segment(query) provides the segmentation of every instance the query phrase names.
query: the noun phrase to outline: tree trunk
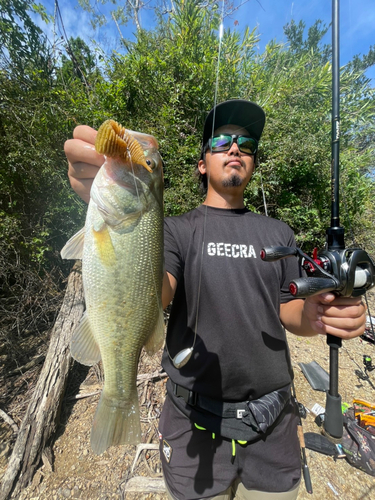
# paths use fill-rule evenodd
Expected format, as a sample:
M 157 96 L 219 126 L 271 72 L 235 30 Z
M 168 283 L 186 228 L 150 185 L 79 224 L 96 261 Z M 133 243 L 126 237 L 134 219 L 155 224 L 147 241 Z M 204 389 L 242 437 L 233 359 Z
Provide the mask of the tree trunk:
M 46 358 L 33 395 L 19 430 L 18 436 L 6 471 L 2 481 L 0 493 L 0 500 L 4 500 L 11 496 L 15 497 L 30 483 L 41 460 L 44 448 L 49 445 L 58 425 L 58 418 L 65 389 L 70 366 L 72 360 L 69 346 L 72 333 L 78 325 L 84 311 L 84 302 L 81 271 L 81 264 L 77 262 L 69 277 L 68 284 L 63 303 L 51 334 L 50 343 Z

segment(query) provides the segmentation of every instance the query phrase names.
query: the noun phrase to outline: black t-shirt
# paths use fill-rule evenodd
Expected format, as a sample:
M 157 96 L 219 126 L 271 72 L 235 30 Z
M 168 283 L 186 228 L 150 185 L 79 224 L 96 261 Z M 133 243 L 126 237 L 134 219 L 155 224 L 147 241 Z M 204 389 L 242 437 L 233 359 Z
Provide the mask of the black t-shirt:
M 184 348 L 192 347 L 195 329 L 197 334 L 193 355 L 187 364 L 179 370 L 173 366 L 166 351 L 163 355 L 163 367 L 175 383 L 211 398 L 226 401 L 240 401 L 254 399 L 286 385 L 291 381 L 291 371 L 285 332 L 279 320 L 280 305 L 293 299 L 288 288 L 289 282 L 301 275 L 297 259 L 293 257 L 275 262 L 263 262 L 260 257 L 260 250 L 266 246 L 296 246 L 292 230 L 285 223 L 245 210 L 230 210 L 202 206 L 181 216 L 165 218 L 165 269 L 177 279 L 178 285 L 172 306 L 167 335 L 167 346 L 172 357 Z

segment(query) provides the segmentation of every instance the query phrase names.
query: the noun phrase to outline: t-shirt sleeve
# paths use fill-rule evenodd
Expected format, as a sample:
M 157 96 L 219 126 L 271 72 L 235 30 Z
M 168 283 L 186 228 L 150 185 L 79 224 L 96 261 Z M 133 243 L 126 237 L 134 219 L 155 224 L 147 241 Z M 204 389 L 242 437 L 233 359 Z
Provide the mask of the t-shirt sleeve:
M 183 262 L 183 258 L 181 250 L 181 243 L 179 240 L 179 233 L 174 223 L 173 218 L 169 217 L 164 219 L 164 252 L 165 270 L 176 278 L 177 281 L 179 281 L 183 273 L 184 266 Z
M 297 278 L 304 276 L 303 271 L 296 256 L 288 257 L 289 258 L 284 259 L 285 265 L 284 279 L 281 285 L 280 294 L 280 302 L 285 303 L 295 299 L 297 298 L 291 294 L 289 290 L 289 285 L 291 281 Z M 293 247 L 297 247 L 295 240 L 293 232 L 291 230 L 286 246 Z

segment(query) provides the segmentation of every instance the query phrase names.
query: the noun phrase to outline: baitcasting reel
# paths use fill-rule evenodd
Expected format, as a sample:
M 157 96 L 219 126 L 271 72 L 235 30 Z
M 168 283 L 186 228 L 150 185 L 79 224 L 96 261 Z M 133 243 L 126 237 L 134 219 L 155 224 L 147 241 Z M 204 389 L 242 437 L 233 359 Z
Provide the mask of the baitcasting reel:
M 295 297 L 304 298 L 313 295 L 331 291 L 341 296 L 348 297 L 355 297 L 363 295 L 368 290 L 375 285 L 375 266 L 370 256 L 364 250 L 355 248 L 346 248 L 342 250 L 323 250 L 319 252 L 315 248 L 312 259 L 298 248 L 286 247 L 267 247 L 262 249 L 260 255 L 263 260 L 270 262 L 293 256 L 297 257 L 301 266 L 306 272 L 307 278 L 299 278 L 292 281 L 289 286 L 290 293 Z

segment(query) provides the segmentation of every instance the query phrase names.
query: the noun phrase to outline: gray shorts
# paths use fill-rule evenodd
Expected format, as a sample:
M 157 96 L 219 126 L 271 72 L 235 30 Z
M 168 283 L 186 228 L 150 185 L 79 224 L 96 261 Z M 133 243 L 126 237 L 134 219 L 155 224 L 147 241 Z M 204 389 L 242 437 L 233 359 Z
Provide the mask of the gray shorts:
M 301 472 L 300 448 L 297 433 L 298 420 L 293 404 L 289 403 L 274 425 L 260 440 L 247 444 L 242 444 L 213 434 L 208 430 L 198 429 L 173 403 L 167 395 L 159 425 L 160 437 L 160 453 L 165 481 L 171 497 L 178 500 L 196 500 L 204 498 L 212 498 L 223 494 L 228 496 L 222 498 L 252 498 L 241 495 L 241 491 L 252 490 L 268 493 L 290 493 L 295 489 L 295 495 L 285 497 L 276 495 L 269 497 L 282 500 L 293 500 L 297 495 Z

